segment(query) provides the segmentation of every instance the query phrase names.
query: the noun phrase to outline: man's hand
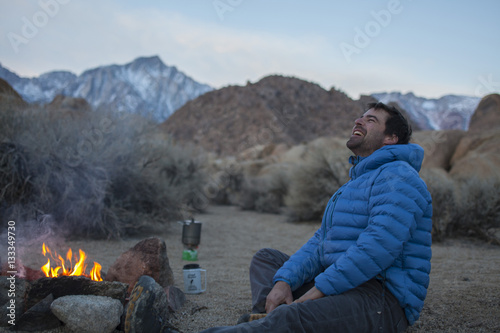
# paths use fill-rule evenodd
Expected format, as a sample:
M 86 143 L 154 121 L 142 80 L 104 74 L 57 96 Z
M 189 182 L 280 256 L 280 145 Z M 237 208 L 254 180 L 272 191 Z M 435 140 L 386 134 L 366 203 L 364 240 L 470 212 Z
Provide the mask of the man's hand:
M 272 311 L 278 306 L 282 304 L 292 304 L 293 300 L 292 292 L 289 284 L 283 281 L 278 281 L 268 295 L 266 299 L 266 306 L 265 304 L 266 313 L 270 313 Z
M 308 300 L 312 300 L 324 297 L 325 295 L 319 290 L 315 287 L 313 287 L 302 296 L 293 302 L 296 303 L 300 303 L 304 302 Z

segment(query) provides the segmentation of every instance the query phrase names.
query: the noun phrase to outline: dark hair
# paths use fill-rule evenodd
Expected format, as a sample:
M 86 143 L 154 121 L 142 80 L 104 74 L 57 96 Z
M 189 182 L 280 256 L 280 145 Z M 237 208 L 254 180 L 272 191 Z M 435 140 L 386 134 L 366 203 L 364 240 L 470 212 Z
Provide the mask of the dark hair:
M 411 126 L 407 120 L 400 111 L 393 106 L 390 106 L 380 102 L 375 103 L 370 103 L 367 105 L 368 109 L 380 110 L 379 109 L 386 111 L 389 115 L 385 125 L 386 126 L 384 134 L 387 135 L 395 135 L 399 138 L 397 144 L 408 144 L 410 140 L 412 134 L 412 130 Z

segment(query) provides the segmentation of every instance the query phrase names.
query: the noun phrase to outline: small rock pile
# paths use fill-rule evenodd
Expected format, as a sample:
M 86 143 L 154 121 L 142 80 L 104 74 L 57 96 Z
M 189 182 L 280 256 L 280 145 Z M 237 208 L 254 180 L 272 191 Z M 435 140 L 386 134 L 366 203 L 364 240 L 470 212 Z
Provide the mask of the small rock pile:
M 17 278 L 16 283 L 16 312 L 15 329 L 24 331 L 37 332 L 62 327 L 73 332 L 110 333 L 116 330 L 126 332 L 177 332 L 169 323 L 170 315 L 182 307 L 185 301 L 185 294 L 174 286 L 173 274 L 168 261 L 165 242 L 153 236 L 142 241 L 120 256 L 108 271 L 104 281 L 98 282 L 84 277 L 66 276 L 55 278 L 44 277 L 33 281 Z M 10 326 L 7 316 L 9 301 L 0 296 L 1 309 L 0 326 Z M 11 283 L 7 276 L 0 276 L 0 290 L 6 289 L 0 294 L 5 296 Z

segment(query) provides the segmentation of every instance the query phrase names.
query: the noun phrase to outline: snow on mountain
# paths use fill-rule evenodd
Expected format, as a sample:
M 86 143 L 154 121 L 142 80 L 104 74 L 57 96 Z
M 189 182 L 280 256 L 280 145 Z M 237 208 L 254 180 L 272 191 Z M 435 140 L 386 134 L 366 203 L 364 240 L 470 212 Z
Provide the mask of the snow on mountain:
M 49 103 L 58 94 L 86 99 L 95 108 L 106 108 L 123 112 L 138 113 L 161 122 L 168 118 L 173 112 L 189 101 L 213 89 L 207 85 L 198 83 L 172 66 L 166 66 L 158 56 L 139 58 L 125 65 L 110 65 L 88 70 L 78 76 L 72 73 L 62 71 L 50 72 L 34 78 L 22 78 L 0 66 L 0 77 L 4 78 L 29 103 Z
M 123 112 L 138 113 L 162 122 L 187 102 L 214 89 L 207 85 L 201 84 L 179 71 L 176 67 L 165 65 L 158 56 L 138 58 L 128 64 L 103 66 L 88 70 L 78 76 L 70 72 L 64 71 L 54 71 L 32 78 L 23 78 L 5 68 L 0 65 L 0 77 L 6 80 L 27 102 L 44 104 L 52 101 L 56 95 L 61 94 L 72 97 L 78 97 L 86 99 L 95 109 L 104 108 Z M 413 121 L 422 129 L 467 129 L 470 119 L 480 100 L 478 97 L 447 95 L 437 99 L 428 99 L 416 96 L 412 93 L 403 94 L 398 92 L 387 93 L 383 92 L 370 95 L 384 103 L 396 102 L 409 113 Z
M 416 96 L 412 93 L 402 94 L 399 92 L 393 92 L 389 93 L 377 93 L 370 95 L 383 103 L 395 102 L 408 112 L 412 120 L 422 129 L 458 129 L 467 130 L 469 125 L 470 119 L 481 99 L 478 97 L 451 95 L 446 95 L 438 99 L 428 99 Z

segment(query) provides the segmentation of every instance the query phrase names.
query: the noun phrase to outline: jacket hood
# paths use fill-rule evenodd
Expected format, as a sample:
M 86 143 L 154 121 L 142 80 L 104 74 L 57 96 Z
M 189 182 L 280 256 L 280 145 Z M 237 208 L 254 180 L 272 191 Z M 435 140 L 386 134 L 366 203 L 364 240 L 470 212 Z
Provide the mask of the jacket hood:
M 350 178 L 353 179 L 362 174 L 368 171 L 376 169 L 387 163 L 398 161 L 406 162 L 418 172 L 420 171 L 424 156 L 424 152 L 423 148 L 416 144 L 411 143 L 409 144 L 405 144 L 387 145 L 380 148 L 367 157 L 358 157 L 352 156 L 349 160 L 351 164 L 353 164 L 349 172 Z

